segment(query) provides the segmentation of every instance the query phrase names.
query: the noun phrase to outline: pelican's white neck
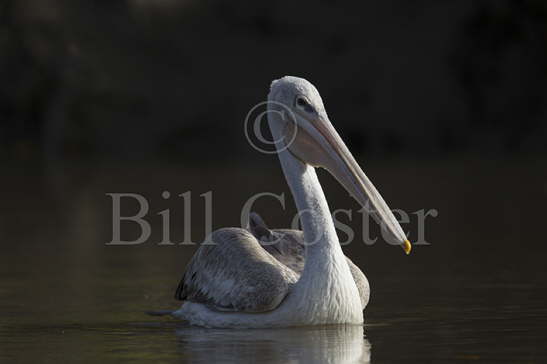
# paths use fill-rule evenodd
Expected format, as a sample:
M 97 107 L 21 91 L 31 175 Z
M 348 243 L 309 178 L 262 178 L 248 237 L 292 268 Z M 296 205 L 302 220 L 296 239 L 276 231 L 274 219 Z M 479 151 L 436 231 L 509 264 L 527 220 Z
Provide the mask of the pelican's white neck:
M 304 233 L 306 256 L 304 269 L 291 295 L 299 311 L 306 312 L 310 315 L 310 322 L 363 322 L 363 310 L 358 290 L 339 242 L 327 201 L 315 172 L 315 168 L 304 163 L 292 155 L 290 151 L 278 143 L 278 153 L 282 168 L 292 193 L 297 208 Z M 276 123 L 270 123 L 270 127 L 274 140 L 282 140 L 281 131 L 276 127 Z
M 301 309 L 306 310 L 318 317 L 328 314 L 328 319 L 342 315 L 348 315 L 354 318 L 351 322 L 355 322 L 355 318 L 362 320 L 362 309 L 357 288 L 342 250 L 339 241 L 326 199 L 320 184 L 314 167 L 305 164 L 291 154 L 288 150 L 278 143 L 278 153 L 282 168 L 296 204 L 303 229 L 306 247 L 306 255 L 304 269 L 295 289 L 293 296 L 299 303 Z M 270 123 L 272 134 L 275 140 L 281 140 L 282 136 L 275 123 Z
M 318 179 L 315 168 L 302 162 L 294 156 L 285 146 L 282 142 L 277 143 L 278 154 L 282 168 L 296 205 L 307 245 L 306 253 L 309 254 L 321 253 L 322 256 L 337 255 L 343 255 L 335 229 L 335 228 L 325 196 Z M 274 140 L 283 141 L 283 135 L 278 123 L 274 122 L 269 124 Z
M 328 204 L 318 178 L 314 167 L 305 164 L 292 155 L 288 150 L 284 150 L 279 153 L 280 161 L 288 184 L 291 190 L 298 212 L 306 243 L 306 256 L 317 255 L 317 258 L 323 257 L 331 259 L 335 256 L 339 255 L 343 255 L 335 229 Z

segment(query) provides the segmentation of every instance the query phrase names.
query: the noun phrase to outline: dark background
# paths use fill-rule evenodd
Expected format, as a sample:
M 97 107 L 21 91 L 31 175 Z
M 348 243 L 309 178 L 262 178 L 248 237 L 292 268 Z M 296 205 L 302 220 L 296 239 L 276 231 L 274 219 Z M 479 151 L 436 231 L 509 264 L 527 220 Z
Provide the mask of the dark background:
M 0 6 L 0 148 L 2 159 L 48 158 L 100 156 L 104 158 L 182 158 L 194 161 L 202 157 L 239 159 L 251 152 L 242 138 L 242 120 L 252 105 L 265 99 L 271 80 L 287 74 L 306 78 L 319 87 L 332 118 L 354 152 L 373 156 L 414 155 L 423 158 L 441 158 L 455 154 L 507 155 L 546 152 L 547 8 L 542 0 L 444 1 L 386 1 L 343 3 L 338 1 L 292 2 L 138 0 L 116 1 L 73 1 L 3 0 Z
M 412 216 L 404 228 L 415 242 L 419 229 L 416 211 L 435 209 L 438 217 L 426 219 L 425 238 L 430 245 L 415 246 L 411 257 L 381 241 L 371 247 L 363 244 L 357 205 L 328 173 L 319 172 L 331 209 L 353 209 L 353 220 L 339 218 L 356 231 L 355 241 L 343 249 L 366 273 L 371 283 L 372 299 L 365 312 L 372 355 L 380 361 L 441 362 L 464 360 L 544 362 L 547 278 L 544 261 L 547 245 L 544 231 L 547 199 L 547 4 L 544 0 L 432 1 L 291 2 L 159 0 L 91 1 L 0 0 L 0 285 L 0 358 L 55 362 L 73 356 L 97 362 L 156 358 L 160 351 L 168 362 L 190 357 L 195 347 L 172 339 L 172 328 L 144 315 L 143 310 L 178 307 L 172 295 L 196 246 L 157 246 L 162 237 L 160 211 L 171 209 L 171 241 L 180 243 L 186 235 L 183 201 L 175 195 L 191 190 L 191 238 L 199 243 L 206 234 L 203 193 L 213 192 L 213 228 L 239 225 L 241 205 L 257 192 L 285 193 L 287 208 L 284 212 L 274 199 L 263 198 L 254 207 L 272 227 L 288 227 L 295 211 L 276 156 L 259 153 L 248 144 L 243 131 L 246 113 L 257 103 L 265 100 L 271 80 L 287 75 L 305 77 L 319 89 L 334 126 L 391 207 L 405 210 Z M 104 245 L 112 239 L 112 207 L 108 192 L 139 193 L 149 199 L 152 236 L 142 245 L 118 247 Z M 122 223 L 122 238 L 137 238 L 138 225 Z M 283 357 L 285 348 L 276 344 L 267 349 Z M 122 210 L 131 215 L 137 207 L 129 200 Z M 160 198 L 165 189 L 171 192 L 171 199 Z M 372 224 L 371 236 L 378 236 L 378 228 Z M 209 343 L 200 352 L 207 356 Z

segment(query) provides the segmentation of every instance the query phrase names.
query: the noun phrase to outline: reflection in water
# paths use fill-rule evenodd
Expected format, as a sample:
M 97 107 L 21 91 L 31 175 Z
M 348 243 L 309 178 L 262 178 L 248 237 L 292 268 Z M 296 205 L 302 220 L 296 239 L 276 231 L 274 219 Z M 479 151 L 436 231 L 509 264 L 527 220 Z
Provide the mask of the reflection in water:
M 207 363 L 224 361 L 241 363 L 248 362 L 256 362 L 258 357 L 260 362 L 323 363 L 370 363 L 370 343 L 364 338 L 363 327 L 355 325 L 336 325 L 334 326 L 278 329 L 253 329 L 239 330 L 217 329 L 206 329 L 194 327 L 185 327 L 177 330 L 176 333 L 180 340 L 181 349 L 195 362 L 203 362 Z

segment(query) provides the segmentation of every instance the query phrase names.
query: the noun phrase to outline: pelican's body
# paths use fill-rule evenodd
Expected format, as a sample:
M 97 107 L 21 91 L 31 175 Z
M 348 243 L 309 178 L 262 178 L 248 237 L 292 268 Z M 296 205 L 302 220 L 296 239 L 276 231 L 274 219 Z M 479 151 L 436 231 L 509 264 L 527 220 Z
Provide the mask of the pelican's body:
M 325 283 L 334 288 L 343 288 L 347 283 L 351 287 L 345 289 L 347 295 L 337 295 L 334 289 L 325 294 L 338 298 L 331 304 L 323 304 L 329 296 L 319 297 L 319 290 L 309 288 L 307 298 L 291 296 L 291 292 L 305 290 L 297 285 L 305 266 L 305 245 L 303 232 L 299 230 L 280 229 L 270 230 L 263 224 L 259 216 L 253 213 L 249 230 L 238 228 L 226 228 L 215 231 L 212 238 L 214 245 L 202 245 L 188 266 L 184 277 L 179 286 L 177 297 L 186 301 L 174 315 L 187 320 L 196 325 L 210 327 L 272 327 L 323 324 L 332 323 L 363 323 L 362 313 L 368 302 L 370 294 L 368 280 L 361 270 L 346 256 L 345 259 L 351 275 L 344 274 L 336 278 L 329 274 Z M 210 273 L 210 269 L 204 268 L 211 260 L 215 262 L 217 280 L 210 281 L 204 272 Z M 215 290 L 217 296 L 225 299 L 212 300 L 197 287 L 205 287 Z M 341 315 L 345 310 L 339 310 L 341 305 L 347 305 L 348 301 L 352 303 L 351 316 Z M 345 297 L 344 302 L 338 301 Z M 229 302 L 227 306 L 221 303 Z
M 303 231 L 289 230 L 269 230 L 257 215 L 251 215 L 250 229 L 228 228 L 217 230 L 211 236 L 212 243 L 202 245 L 193 257 L 177 290 L 176 297 L 186 302 L 173 315 L 196 325 L 211 327 L 261 327 L 330 324 L 363 324 L 363 311 L 369 299 L 369 287 L 366 276 L 343 254 L 328 206 L 314 167 L 323 167 L 333 174 L 364 208 L 369 202 L 375 210 L 370 212 L 408 253 L 410 246 L 397 221 L 379 194 L 357 164 L 330 123 L 317 90 L 307 80 L 287 76 L 272 83 L 269 98 L 269 123 L 283 170 L 298 209 Z M 282 111 L 291 113 L 290 121 Z

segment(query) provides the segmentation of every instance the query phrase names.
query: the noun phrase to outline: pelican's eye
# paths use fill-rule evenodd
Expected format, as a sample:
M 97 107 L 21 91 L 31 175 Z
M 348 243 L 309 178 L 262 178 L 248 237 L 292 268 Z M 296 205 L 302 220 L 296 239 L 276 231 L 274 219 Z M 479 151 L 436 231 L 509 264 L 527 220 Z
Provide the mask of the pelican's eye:
M 309 113 L 313 113 L 314 111 L 313 107 L 310 104 L 304 97 L 298 96 L 297 95 L 295 103 L 297 107 L 298 107 Z

